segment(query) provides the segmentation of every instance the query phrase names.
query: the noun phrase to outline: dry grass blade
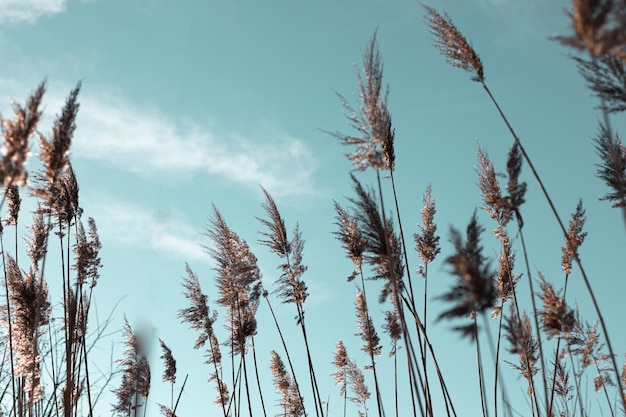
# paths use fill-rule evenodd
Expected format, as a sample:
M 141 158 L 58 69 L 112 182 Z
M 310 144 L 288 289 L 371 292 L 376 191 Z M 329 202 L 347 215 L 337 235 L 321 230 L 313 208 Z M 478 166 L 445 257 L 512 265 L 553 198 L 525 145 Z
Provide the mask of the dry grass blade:
M 602 55 L 590 61 L 575 57 L 573 59 L 576 61 L 579 72 L 586 82 L 588 88 L 596 94 L 601 103 L 600 108 L 609 113 L 614 113 L 626 111 L 626 73 L 625 60 L 609 55 Z
M 421 5 L 426 9 L 428 16 L 428 25 L 434 37 L 433 44 L 442 54 L 446 56 L 449 63 L 454 66 L 460 68 L 473 74 L 472 80 L 483 83 L 485 82 L 483 65 L 478 55 L 468 41 L 456 27 L 451 19 L 447 14 L 441 15 L 434 9 L 423 4 Z

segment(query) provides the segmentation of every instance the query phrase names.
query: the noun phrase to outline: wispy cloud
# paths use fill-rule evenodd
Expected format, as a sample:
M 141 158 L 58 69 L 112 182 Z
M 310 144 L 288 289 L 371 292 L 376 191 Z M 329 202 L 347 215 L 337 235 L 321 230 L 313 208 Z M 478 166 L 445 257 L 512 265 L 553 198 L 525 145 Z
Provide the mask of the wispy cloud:
M 42 16 L 56 14 L 62 12 L 65 7 L 66 0 L 0 0 L 0 21 L 22 22 L 33 23 Z
M 220 131 L 213 126 L 202 126 L 193 121 L 180 121 L 160 112 L 141 109 L 121 99 L 86 93 L 82 98 L 73 153 L 75 157 L 94 159 L 105 161 L 127 171 L 149 176 L 183 177 L 197 174 L 216 176 L 235 184 L 258 188 L 259 183 L 277 195 L 297 195 L 310 194 L 312 189 L 312 175 L 315 168 L 312 153 L 303 141 L 270 126 L 261 126 L 252 138 L 237 132 Z
M 188 262 L 201 262 L 210 263 L 210 259 L 201 246 L 201 235 L 198 230 L 176 216 L 159 214 L 155 213 L 143 208 L 110 198 L 100 197 L 98 202 L 89 211 L 89 215 L 95 217 L 103 244 L 114 246 L 118 245 L 152 251 L 162 255 Z

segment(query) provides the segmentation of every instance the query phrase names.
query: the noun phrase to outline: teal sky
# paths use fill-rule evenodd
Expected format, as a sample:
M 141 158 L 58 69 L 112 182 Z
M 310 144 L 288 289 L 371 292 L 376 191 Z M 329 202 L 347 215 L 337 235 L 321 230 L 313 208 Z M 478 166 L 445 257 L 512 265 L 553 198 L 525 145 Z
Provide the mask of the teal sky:
M 432 44 L 421 5 L 415 0 L 268 1 L 162 0 L 0 0 L 0 111 L 9 118 L 11 99 L 22 102 L 41 80 L 47 80 L 46 117 L 38 129 L 47 134 L 69 91 L 81 81 L 80 108 L 72 151 L 85 216 L 95 217 L 103 244 L 103 268 L 95 295 L 100 319 L 114 310 L 110 331 L 120 329 L 123 315 L 152 335 L 153 390 L 148 415 L 158 416 L 157 404 L 169 402 L 169 388 L 160 382 L 162 371 L 157 336 L 167 342 L 178 361 L 179 381 L 190 375 L 178 409 L 181 416 L 199 415 L 216 396 L 201 354 L 192 350 L 196 334 L 175 317 L 185 305 L 181 284 L 186 262 L 201 276 L 203 288 L 211 300 L 216 297 L 211 261 L 202 248 L 212 202 L 219 208 L 229 225 L 252 246 L 269 288 L 278 275 L 278 260 L 258 243 L 263 186 L 275 197 L 290 232 L 298 222 L 306 242 L 304 262 L 309 268 L 304 277 L 311 293 L 305 308 L 324 399 L 330 400 L 331 417 L 341 415 L 341 399 L 330 375 L 336 340 L 344 339 L 351 357 L 363 366 L 367 361 L 354 334 L 354 285 L 345 281 L 353 268 L 335 237 L 333 199 L 343 203 L 351 195 L 349 151 L 322 130 L 350 132 L 336 91 L 357 105 L 355 68 L 372 33 L 377 29 L 396 136 L 396 178 L 405 235 L 416 233 L 424 190 L 430 183 L 437 206 L 436 219 L 444 247 L 429 276 L 430 318 L 444 309 L 436 299 L 455 281 L 442 261 L 450 254 L 449 227 L 465 228 L 475 208 L 483 205 L 475 174 L 477 142 L 491 155 L 498 171 L 505 172 L 506 152 L 513 141 L 480 85 L 470 81 L 470 75 L 448 65 Z M 587 238 L 580 252 L 601 305 L 621 365 L 626 348 L 623 321 L 625 231 L 621 213 L 598 199 L 609 191 L 595 175 L 597 159 L 592 142 L 600 116 L 569 55 L 570 51 L 548 38 L 554 34 L 569 34 L 565 0 L 434 0 L 429 5 L 450 15 L 483 59 L 487 81 L 527 149 L 564 219 L 568 220 L 580 197 L 587 208 Z M 563 238 L 536 183 L 524 165 L 523 178 L 530 186 L 522 213 L 532 275 L 540 271 L 559 288 L 563 282 L 560 260 Z M 432 338 L 457 408 L 466 416 L 480 413 L 473 346 L 450 331 L 450 322 L 431 322 Z M 265 373 L 272 348 L 283 353 L 266 307 L 259 308 L 258 358 Z M 301 341 L 293 306 L 276 304 L 292 350 L 299 353 Z M 96 348 L 104 371 L 122 353 L 120 332 L 103 339 Z M 578 273 L 573 274 L 568 294 L 589 322 L 596 319 Z M 524 383 L 508 368 L 507 388 L 520 415 L 527 415 Z M 497 241 L 488 233 L 496 225 L 481 211 L 487 253 L 494 256 Z M 386 335 L 382 334 L 385 352 L 380 360 L 391 387 L 392 373 Z M 273 406 L 275 398 L 269 372 L 265 374 L 264 392 Z M 519 246 L 517 272 L 524 275 L 520 291 L 529 289 Z M 99 415 L 108 416 L 112 397 L 107 394 L 98 406 Z M 611 119 L 617 132 L 626 129 L 626 118 L 618 114 Z M 356 174 L 365 184 L 374 184 L 375 176 L 370 172 Z M 410 267 L 414 272 L 421 262 L 413 250 Z M 588 401 L 594 408 L 602 398 L 592 393 Z M 304 374 L 305 356 L 296 359 Z M 383 186 L 390 197 L 390 185 L 386 179 Z M 392 411 L 390 390 L 387 409 Z

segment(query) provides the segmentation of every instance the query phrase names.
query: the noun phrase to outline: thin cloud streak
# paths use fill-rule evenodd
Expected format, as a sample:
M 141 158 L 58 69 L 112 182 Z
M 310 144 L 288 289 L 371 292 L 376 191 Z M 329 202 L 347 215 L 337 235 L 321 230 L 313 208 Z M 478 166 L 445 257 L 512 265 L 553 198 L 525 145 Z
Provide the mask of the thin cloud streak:
M 197 262 L 210 263 L 210 258 L 200 244 L 201 236 L 198 230 L 185 222 L 172 216 L 160 216 L 150 211 L 123 202 L 101 197 L 101 200 L 90 209 L 89 213 L 96 221 L 99 231 L 102 231 L 101 240 L 112 246 L 117 244 L 132 248 L 138 248 L 156 252 L 160 254 L 187 262 Z
M 277 195 L 297 195 L 310 194 L 312 189 L 312 175 L 315 168 L 312 153 L 304 142 L 276 129 L 262 126 L 252 139 L 237 133 L 214 132 L 193 122 L 177 123 L 165 115 L 141 110 L 122 100 L 101 98 L 93 99 L 93 95 L 83 97 L 77 123 L 76 139 L 73 148 L 74 157 L 103 160 L 129 172 L 151 176 L 183 177 L 191 175 L 210 175 L 219 177 L 233 183 L 258 189 L 259 183 Z
M 66 0 L 0 0 L 0 22 L 5 21 L 16 22 L 35 23 L 41 16 L 56 14 L 62 12 L 65 8 Z

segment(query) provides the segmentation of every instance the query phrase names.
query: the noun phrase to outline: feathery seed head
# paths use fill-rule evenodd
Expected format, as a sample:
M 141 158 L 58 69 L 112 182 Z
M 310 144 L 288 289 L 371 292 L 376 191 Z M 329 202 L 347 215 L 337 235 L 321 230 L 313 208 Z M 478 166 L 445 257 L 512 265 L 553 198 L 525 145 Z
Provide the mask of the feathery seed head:
M 397 296 L 403 289 L 402 277 L 404 272 L 403 258 L 399 238 L 394 232 L 393 224 L 390 219 L 380 213 L 374 198 L 374 191 L 366 190 L 352 174 L 351 176 L 357 197 L 348 200 L 354 205 L 354 218 L 363 238 L 366 242 L 364 256 L 365 261 L 371 266 L 374 272 L 374 279 L 381 279 L 385 281 L 379 299 L 381 303 L 386 301 L 390 295 L 394 303 Z
M 383 330 L 389 335 L 391 339 L 393 344 L 393 349 L 389 356 L 393 356 L 395 354 L 396 346 L 397 342 L 401 339 L 402 333 L 402 329 L 401 325 L 397 311 L 385 311 L 385 323 L 383 326 Z
M 304 407 L 300 398 L 300 394 L 295 384 L 289 375 L 279 355 L 273 350 L 270 368 L 274 376 L 273 382 L 276 388 L 281 394 L 282 398 L 281 403 L 285 416 L 301 417 L 301 416 L 305 415 Z
M 383 65 L 381 59 L 375 31 L 363 55 L 363 75 L 357 70 L 357 75 L 359 86 L 359 109 L 355 110 L 344 97 L 338 94 L 344 107 L 349 113 L 347 119 L 351 126 L 358 132 L 358 136 L 346 135 L 338 132 L 330 133 L 334 137 L 338 138 L 343 145 L 356 145 L 355 151 L 347 155 L 358 171 L 364 171 L 368 168 L 393 170 L 395 162 L 394 144 L 395 134 L 391 121 L 391 116 L 387 106 L 387 91 L 383 96 L 382 87 Z
M 451 241 L 455 248 L 455 253 L 446 259 L 446 263 L 452 267 L 452 274 L 457 277 L 457 282 L 449 292 L 441 296 L 442 300 L 456 303 L 453 307 L 440 314 L 438 320 L 445 318 L 474 317 L 478 313 L 484 312 L 487 308 L 492 308 L 495 303 L 496 293 L 493 280 L 494 274 L 482 253 L 483 248 L 480 244 L 480 235 L 484 229 L 479 225 L 475 211 L 466 230 L 466 240 L 464 241 L 459 231 L 453 228 L 451 230 Z M 454 328 L 462 332 L 463 336 L 475 337 L 474 322 L 471 325 Z
M 543 302 L 543 309 L 538 312 L 539 316 L 542 320 L 543 328 L 549 338 L 562 336 L 567 338 L 574 328 L 576 324 L 576 316 L 574 310 L 567 306 L 564 299 L 559 296 L 555 291 L 551 283 L 547 282 L 542 274 L 539 273 L 541 280 L 540 287 L 543 292 L 539 296 Z
M 360 404 L 365 410 L 367 401 L 371 395 L 365 382 L 364 376 L 362 372 L 356 363 L 348 360 L 346 371 L 347 380 L 355 397 L 349 397 L 350 401 Z
M 586 220 L 585 211 L 582 204 L 582 198 L 578 203 L 575 211 L 572 215 L 569 225 L 568 233 L 565 239 L 565 244 L 562 248 L 563 255 L 562 258 L 562 269 L 567 274 L 571 274 L 571 268 L 572 260 L 578 260 L 578 249 L 583 242 L 588 232 L 583 232 L 584 224 Z
M 626 1 L 622 0 L 572 0 L 572 9 L 565 12 L 571 20 L 572 29 L 574 33 L 569 36 L 556 36 L 555 39 L 567 46 L 580 50 L 587 50 L 591 56 L 596 56 L 608 54 L 626 60 L 626 12 Z
M 266 190 L 262 188 L 266 198 L 266 202 L 262 205 L 270 219 L 268 220 L 258 218 L 270 231 L 260 233 L 268 239 L 259 241 L 262 244 L 268 246 L 270 250 L 286 260 L 287 261 L 278 267 L 282 271 L 279 279 L 275 282 L 279 285 L 275 291 L 285 303 L 295 303 L 301 305 L 305 302 L 308 295 L 308 289 L 305 283 L 301 278 L 307 268 L 302 262 L 304 241 L 297 224 L 290 242 L 287 238 L 287 233 L 284 222 L 272 197 Z
M 483 83 L 485 79 L 484 74 L 483 65 L 479 57 L 471 45 L 456 27 L 450 17 L 446 14 L 442 15 L 432 8 L 422 4 L 426 10 L 428 15 L 428 25 L 434 38 L 433 44 L 442 54 L 446 56 L 449 63 L 454 66 L 460 68 L 473 74 L 472 80 Z
M 169 347 L 165 343 L 162 339 L 158 339 L 163 352 L 160 359 L 163 359 L 164 363 L 165 369 L 163 377 L 163 382 L 168 382 L 174 385 L 176 378 L 176 362 Z
M 348 277 L 348 281 L 352 281 L 361 270 L 362 269 L 363 255 L 367 242 L 362 236 L 361 231 L 355 218 L 351 217 L 349 213 L 344 209 L 335 200 L 334 204 L 337 214 L 335 224 L 341 229 L 337 232 L 333 232 L 342 243 L 347 252 L 349 257 L 355 265 L 357 269 Z
M 27 239 L 27 255 L 31 261 L 32 267 L 34 270 L 38 270 L 38 263 L 43 259 L 47 252 L 47 245 L 48 235 L 52 226 L 45 223 L 40 210 L 36 210 L 33 214 L 33 218 L 32 225 L 28 225 L 26 226 L 30 233 L 30 238 Z
M 143 341 L 133 330 L 124 316 L 124 325 L 125 349 L 123 358 L 116 360 L 121 367 L 122 377 L 121 386 L 113 391 L 117 398 L 117 404 L 113 404 L 113 411 L 119 415 L 127 415 L 132 408 L 137 408 L 143 405 L 139 403 L 142 396 L 144 400 L 149 395 L 151 374 L 149 363 L 144 353 Z
M 77 97 L 81 87 L 80 81 L 75 88 L 70 93 L 67 99 L 61 115 L 56 118 L 50 141 L 40 134 L 41 159 L 45 169 L 45 177 L 51 184 L 55 183 L 57 179 L 69 165 L 69 151 L 72 139 L 76 126 L 75 121 L 79 107 Z
M 497 179 L 494 166 L 488 154 L 481 149 L 479 144 L 477 150 L 479 166 L 477 169 L 478 177 L 478 185 L 482 193 L 485 205 L 484 209 L 492 219 L 496 220 L 501 226 L 506 226 L 512 215 L 511 211 L 503 199 L 501 189 Z
M 346 373 L 345 369 L 349 361 L 345 346 L 342 340 L 338 340 L 336 344 L 336 350 L 334 356 L 333 364 L 336 366 L 337 370 L 330 374 L 334 377 L 336 385 L 340 385 L 340 394 L 341 396 L 345 395 L 347 382 L 346 377 Z
M 590 60 L 574 57 L 580 74 L 585 79 L 587 88 L 594 92 L 600 100 L 599 108 L 608 113 L 616 113 L 626 111 L 626 59 L 621 59 L 611 55 L 601 55 Z M 626 45 L 625 47 L 625 58 L 626 56 Z
M 102 266 L 99 252 L 102 247 L 99 238 L 95 222 L 93 218 L 89 218 L 88 223 L 89 231 L 87 236 L 81 221 L 78 219 L 76 241 L 78 242 L 74 246 L 75 262 L 71 267 L 77 271 L 77 281 L 81 286 L 90 278 L 90 289 L 95 286 L 99 277 L 99 270 Z
M 508 179 L 507 190 L 509 194 L 508 201 L 510 205 L 510 209 L 514 211 L 519 215 L 519 207 L 525 202 L 524 198 L 527 186 L 525 182 L 519 183 L 519 176 L 521 172 L 522 162 L 522 157 L 521 148 L 517 142 L 508 150 L 507 165 Z
M 380 344 L 380 339 L 376 331 L 372 320 L 368 312 L 367 304 L 362 291 L 357 290 L 356 297 L 356 304 L 357 326 L 361 332 L 356 333 L 355 336 L 360 336 L 365 344 L 361 350 L 369 355 L 380 356 L 382 347 Z
M 392 126 L 391 117 L 385 104 L 383 104 L 383 108 L 381 117 L 382 121 L 382 125 L 381 128 L 384 139 L 381 146 L 382 148 L 383 155 L 385 159 L 385 169 L 390 171 L 394 171 L 395 167 L 395 152 L 394 148 L 395 136 L 395 130 Z
M 207 249 L 216 264 L 217 278 L 217 284 L 220 294 L 216 302 L 227 309 L 227 319 L 232 341 L 231 346 L 234 353 L 243 353 L 246 349 L 245 344 L 248 337 L 256 334 L 256 323 L 255 314 L 258 306 L 261 289 L 261 274 L 257 265 L 257 259 L 251 252 L 247 243 L 236 234 L 226 223 L 218 209 L 214 206 L 214 215 L 211 221 L 211 226 L 206 233 L 213 243 L 213 247 Z
M 183 322 L 187 322 L 191 328 L 201 331 L 195 343 L 194 349 L 198 349 L 203 346 L 209 340 L 213 334 L 213 325 L 217 318 L 217 313 L 210 311 L 208 304 L 208 297 L 202 293 L 198 277 L 190 268 L 189 265 L 186 265 L 187 277 L 184 278 L 183 285 L 186 291 L 184 294 L 185 298 L 190 302 L 191 306 L 179 311 L 178 316 Z
M 613 191 L 600 199 L 614 202 L 613 207 L 626 207 L 626 148 L 617 134 L 612 135 L 606 126 L 600 124 L 598 135 L 594 139 L 596 151 L 601 161 L 598 165 L 598 170 L 596 175 L 606 183 Z
M 517 283 L 520 280 L 518 275 L 513 274 L 515 259 L 515 254 L 511 252 L 511 245 L 506 230 L 498 226 L 498 236 L 502 243 L 502 248 L 498 258 L 498 266 L 497 275 L 495 283 L 498 298 L 504 303 L 504 302 L 512 297 Z M 501 306 L 495 306 L 491 317 L 498 317 L 501 312 Z
M 268 239 L 260 240 L 260 243 L 269 247 L 271 251 L 275 253 L 282 258 L 287 257 L 291 251 L 288 239 L 284 221 L 279 211 L 273 198 L 265 188 L 261 187 L 262 190 L 266 199 L 262 206 L 269 218 L 268 220 L 257 218 L 269 231 L 260 233 Z
M 24 377 L 24 386 L 23 391 L 28 393 L 28 403 L 32 404 L 40 399 L 43 391 L 40 382 L 40 367 L 41 357 L 39 352 L 40 338 L 43 334 L 43 329 L 50 322 L 51 305 L 48 299 L 48 287 L 45 278 L 34 269 L 25 274 L 19 267 L 14 258 L 6 254 L 6 282 L 8 289 L 8 302 L 11 312 L 12 336 L 15 361 L 15 377 Z
M 524 311 L 520 319 L 514 307 L 511 306 L 509 315 L 505 320 L 503 327 L 506 337 L 510 344 L 509 352 L 519 355 L 520 365 L 510 364 L 517 370 L 529 381 L 528 393 L 532 395 L 532 385 L 531 381 L 533 377 L 538 371 L 536 364 L 538 360 L 538 344 L 532 333 L 532 329 L 529 316 Z
M 30 96 L 24 108 L 18 104 L 13 103 L 14 120 L 2 120 L 1 126 L 4 143 L 1 150 L 2 154 L 2 159 L 0 162 L 0 177 L 5 187 L 13 185 L 25 186 L 28 174 L 25 170 L 26 161 L 30 153 L 29 148 L 29 138 L 34 132 L 42 114 L 40 108 L 41 103 L 45 90 L 45 82 L 42 82 Z
M 421 216 L 423 225 L 418 225 L 421 233 L 415 233 L 414 237 L 420 258 L 425 264 L 431 263 L 440 252 L 439 241 L 439 236 L 435 235 L 437 227 L 434 221 L 434 216 L 436 212 L 435 201 L 431 196 L 431 186 L 429 185 L 423 198 L 423 207 L 421 210 Z
M 5 222 L 8 225 L 16 225 L 18 220 L 21 203 L 21 199 L 19 193 L 19 188 L 16 184 L 5 188 L 5 198 L 7 202 L 8 216 Z

